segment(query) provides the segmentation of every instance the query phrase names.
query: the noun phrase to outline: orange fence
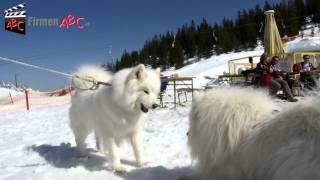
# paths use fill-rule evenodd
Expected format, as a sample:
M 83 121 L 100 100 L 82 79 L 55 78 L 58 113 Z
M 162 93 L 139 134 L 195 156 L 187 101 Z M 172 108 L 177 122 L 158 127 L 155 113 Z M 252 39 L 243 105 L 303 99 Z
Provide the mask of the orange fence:
M 75 92 L 74 88 L 67 87 L 53 92 L 45 92 L 29 91 L 19 93 L 13 97 L 9 92 L 7 97 L 0 98 L 0 112 L 12 112 L 31 109 L 29 110 L 36 109 L 45 107 L 58 106 L 68 104 L 70 103 L 71 95 Z

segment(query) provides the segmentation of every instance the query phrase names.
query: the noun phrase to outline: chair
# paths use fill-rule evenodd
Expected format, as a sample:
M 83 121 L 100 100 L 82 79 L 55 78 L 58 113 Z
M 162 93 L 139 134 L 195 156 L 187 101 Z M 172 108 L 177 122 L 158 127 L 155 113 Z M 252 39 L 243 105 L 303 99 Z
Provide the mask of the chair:
M 169 82 L 165 80 L 165 78 L 161 79 L 160 91 L 159 96 L 160 104 L 162 108 L 164 107 L 163 102 L 163 96 L 165 95 L 168 83 Z
M 181 104 L 180 95 L 183 94 L 184 94 L 185 98 L 185 102 L 187 102 L 188 101 L 187 96 L 187 92 L 192 92 L 192 89 L 190 88 L 179 88 L 178 90 L 177 88 L 178 99 L 180 106 Z

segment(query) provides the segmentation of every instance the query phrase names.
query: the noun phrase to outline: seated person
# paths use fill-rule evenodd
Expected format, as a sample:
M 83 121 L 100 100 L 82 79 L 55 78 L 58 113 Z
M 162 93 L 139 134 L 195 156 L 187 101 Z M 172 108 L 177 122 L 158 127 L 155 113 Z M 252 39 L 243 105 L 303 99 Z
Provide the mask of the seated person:
M 297 63 L 293 65 L 293 71 L 294 73 L 299 74 L 302 69 L 301 63 Z
M 166 89 L 167 89 L 168 81 L 167 82 L 168 77 L 167 76 L 163 76 L 163 74 L 161 74 L 160 77 L 161 83 L 160 87 L 160 91 L 161 93 L 165 93 Z
M 310 56 L 308 55 L 304 55 L 303 58 L 304 61 L 300 63 L 294 65 L 293 67 L 293 71 L 296 73 L 300 73 L 300 80 L 304 83 L 305 87 L 309 89 L 314 89 L 312 88 L 316 87 L 316 82 L 309 72 L 313 70 L 316 70 L 313 65 L 310 61 Z
M 274 56 L 271 60 L 271 64 L 272 64 L 275 70 L 274 74 L 273 76 L 275 80 L 280 82 L 281 80 L 285 80 L 288 84 L 290 88 L 291 90 L 293 85 L 293 84 L 297 83 L 296 82 L 295 78 L 290 76 L 290 74 L 285 71 L 278 68 L 277 66 L 279 62 L 279 60 L 280 60 L 278 56 Z
M 310 56 L 308 55 L 304 55 L 303 58 L 304 61 L 300 63 L 302 67 L 302 70 L 300 71 L 304 72 L 313 70 L 317 69 L 315 68 L 314 67 L 310 60 Z
M 288 84 L 286 81 L 276 75 L 274 66 L 277 62 L 279 58 L 277 57 L 271 58 L 269 57 L 265 54 L 264 54 L 260 57 L 260 61 L 257 65 L 257 69 L 261 71 L 262 71 L 262 84 L 267 87 L 269 87 L 269 92 L 271 96 L 276 96 L 278 91 L 281 89 L 286 96 L 289 102 L 295 102 L 298 100 L 294 98 Z
M 276 68 L 276 66 L 279 62 L 279 60 L 280 60 L 278 56 L 273 56 L 270 62 L 270 63 L 272 66 L 274 71 L 273 74 L 273 80 L 277 82 L 279 85 L 274 84 L 275 91 L 277 90 L 275 89 L 280 89 L 279 86 L 280 85 L 283 92 L 288 99 L 289 101 L 294 102 L 297 100 L 293 98 L 293 95 L 290 87 L 290 83 L 292 87 L 293 81 L 290 81 L 289 77 L 287 72 L 281 70 Z

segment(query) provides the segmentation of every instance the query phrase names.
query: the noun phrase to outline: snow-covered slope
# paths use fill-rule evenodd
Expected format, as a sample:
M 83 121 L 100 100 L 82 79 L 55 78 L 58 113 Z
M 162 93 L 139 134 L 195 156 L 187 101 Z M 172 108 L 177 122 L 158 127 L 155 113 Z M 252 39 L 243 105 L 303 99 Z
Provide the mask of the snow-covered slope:
M 250 56 L 258 56 L 262 54 L 263 50 L 261 49 L 257 49 L 259 50 L 251 51 L 234 53 L 218 55 L 219 56 L 213 56 L 210 58 L 206 59 L 202 59 L 198 62 L 193 64 L 188 65 L 180 69 L 171 71 L 166 71 L 162 73 L 166 76 L 169 76 L 173 74 L 177 74 L 180 76 L 188 76 L 195 77 L 194 83 L 194 87 L 197 88 L 203 88 L 203 86 L 205 86 L 208 81 L 209 80 L 204 77 L 208 76 L 211 77 L 215 77 L 218 75 L 222 75 L 225 71 L 227 74 L 228 70 L 228 61 L 233 59 L 246 58 Z
M 306 38 L 302 38 L 304 39 L 299 38 L 293 41 L 291 41 L 285 44 L 284 46 L 286 53 L 297 52 L 306 52 L 315 51 L 319 52 L 320 50 L 320 37 L 308 37 Z

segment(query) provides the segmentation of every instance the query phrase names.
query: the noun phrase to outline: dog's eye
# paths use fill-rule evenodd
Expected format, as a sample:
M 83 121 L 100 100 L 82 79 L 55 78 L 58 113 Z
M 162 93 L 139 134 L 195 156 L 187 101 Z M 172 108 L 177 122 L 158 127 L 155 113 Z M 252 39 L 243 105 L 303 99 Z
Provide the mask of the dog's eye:
M 149 94 L 149 91 L 145 90 L 144 89 L 144 93 Z

